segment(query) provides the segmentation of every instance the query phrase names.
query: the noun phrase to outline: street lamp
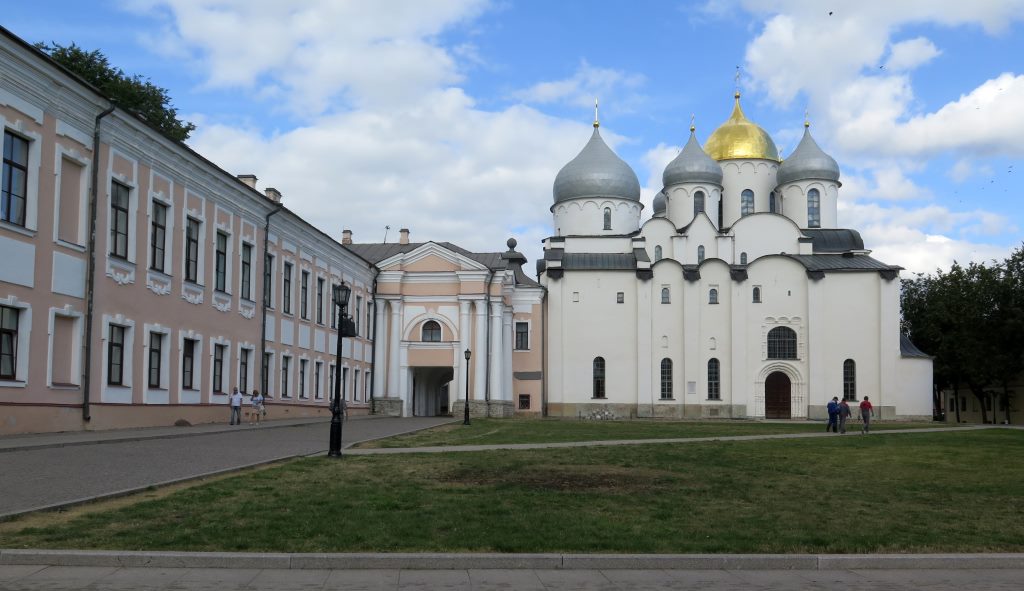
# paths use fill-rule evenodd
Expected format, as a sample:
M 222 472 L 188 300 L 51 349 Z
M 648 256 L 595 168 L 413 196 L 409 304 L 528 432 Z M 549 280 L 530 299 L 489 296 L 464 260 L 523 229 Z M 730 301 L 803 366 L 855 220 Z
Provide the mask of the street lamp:
M 333 286 L 333 304 L 339 308 L 339 320 L 337 332 L 336 365 L 334 376 L 334 393 L 331 408 L 332 415 L 330 431 L 330 438 L 329 457 L 341 457 L 342 425 L 342 401 L 341 396 L 342 348 L 344 336 L 354 336 L 354 330 L 349 330 L 348 303 L 352 289 L 343 282 Z
M 469 401 L 470 389 L 469 375 L 471 354 L 470 350 L 466 348 L 464 355 L 466 362 L 466 394 L 464 404 L 464 420 L 463 425 L 470 425 Z

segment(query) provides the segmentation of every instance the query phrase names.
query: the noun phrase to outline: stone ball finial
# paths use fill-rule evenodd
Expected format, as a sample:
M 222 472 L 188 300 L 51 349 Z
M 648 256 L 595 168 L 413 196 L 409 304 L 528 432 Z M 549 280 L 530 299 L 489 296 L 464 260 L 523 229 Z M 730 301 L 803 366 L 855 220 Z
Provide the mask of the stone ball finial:
M 508 245 L 509 250 L 515 250 L 515 249 L 517 245 L 517 240 L 514 238 L 509 238 L 507 242 L 507 247 Z

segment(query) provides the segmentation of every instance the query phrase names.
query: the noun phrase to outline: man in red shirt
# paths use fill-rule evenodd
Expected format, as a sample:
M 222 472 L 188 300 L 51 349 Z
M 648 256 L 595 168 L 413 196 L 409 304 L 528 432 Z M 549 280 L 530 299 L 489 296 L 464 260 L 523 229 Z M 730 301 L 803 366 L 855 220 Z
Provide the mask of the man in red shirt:
M 859 406 L 863 423 L 862 426 L 862 433 L 868 433 L 869 431 L 870 421 L 873 416 L 873 407 L 869 400 L 869 396 L 864 396 L 862 401 Z

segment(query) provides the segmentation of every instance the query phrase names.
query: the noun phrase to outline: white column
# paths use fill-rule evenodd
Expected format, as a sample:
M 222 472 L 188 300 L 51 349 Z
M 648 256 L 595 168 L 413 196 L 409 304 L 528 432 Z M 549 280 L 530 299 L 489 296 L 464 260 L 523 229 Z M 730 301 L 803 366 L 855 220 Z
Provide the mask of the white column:
M 504 400 L 510 400 L 515 403 L 515 396 L 513 390 L 513 378 L 512 355 L 514 344 L 513 321 L 513 312 L 510 306 L 504 309 L 502 320 L 503 332 L 502 330 L 503 356 L 503 392 L 506 394 Z
M 470 399 L 483 400 L 485 395 L 486 387 L 487 343 L 486 333 L 487 329 L 487 313 L 485 301 L 481 299 L 474 302 L 475 311 L 476 333 L 473 352 L 473 358 L 475 362 L 474 371 L 474 384 Z
M 386 346 L 387 342 L 387 327 L 385 323 L 385 300 L 377 300 L 375 303 L 375 326 L 374 333 L 376 336 L 374 343 L 374 356 L 375 364 L 373 378 L 373 394 L 375 398 L 383 398 L 385 390 L 385 378 L 387 374 L 385 370 L 390 367 L 386 355 L 387 350 Z
M 457 379 L 459 386 L 457 394 L 459 399 L 465 400 L 467 391 L 469 384 L 467 370 L 467 362 L 464 357 L 464 352 L 470 348 L 472 331 L 472 326 L 470 312 L 471 302 L 468 300 L 460 300 L 460 306 L 459 343 L 459 349 L 455 354 L 458 374 Z
M 502 366 L 504 355 L 502 333 L 502 320 L 504 304 L 500 301 L 492 301 L 490 319 L 490 352 L 491 364 L 489 380 L 490 384 L 490 396 L 492 400 L 506 400 L 502 387 L 504 374 Z
M 388 382 L 387 389 L 389 398 L 396 398 L 400 397 L 399 381 L 400 357 L 399 347 L 401 339 L 401 329 L 402 321 L 401 317 L 402 305 L 401 301 L 393 300 L 391 303 L 391 328 L 388 345 L 390 350 L 388 362 Z

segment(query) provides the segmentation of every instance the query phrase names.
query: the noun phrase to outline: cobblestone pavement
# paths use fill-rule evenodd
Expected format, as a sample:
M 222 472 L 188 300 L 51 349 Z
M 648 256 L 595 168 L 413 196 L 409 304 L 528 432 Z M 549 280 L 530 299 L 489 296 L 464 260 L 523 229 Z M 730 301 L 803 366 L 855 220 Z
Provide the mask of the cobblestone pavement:
M 138 589 L 188 591 L 209 590 L 225 591 L 242 590 L 471 590 L 631 590 L 699 589 L 703 591 L 797 590 L 802 591 L 906 591 L 927 589 L 931 591 L 1019 590 L 1024 579 L 1024 569 L 909 570 L 845 570 L 823 571 L 780 570 L 762 571 L 738 570 L 498 570 L 303 570 L 195 568 L 139 568 L 0 565 L 0 588 L 5 591 L 76 590 L 134 590 Z
M 179 428 L 170 436 L 159 436 L 164 430 L 139 430 L 107 432 L 108 441 L 96 440 L 96 435 L 62 434 L 5 440 L 7 446 L 0 455 L 0 517 L 114 495 L 287 458 L 326 452 L 329 445 L 329 420 L 321 419 L 314 422 L 290 422 L 282 426 L 271 424 L 258 427 L 203 426 L 192 432 Z M 408 432 L 452 421 L 450 417 L 430 418 L 352 418 L 344 423 L 343 444 Z

